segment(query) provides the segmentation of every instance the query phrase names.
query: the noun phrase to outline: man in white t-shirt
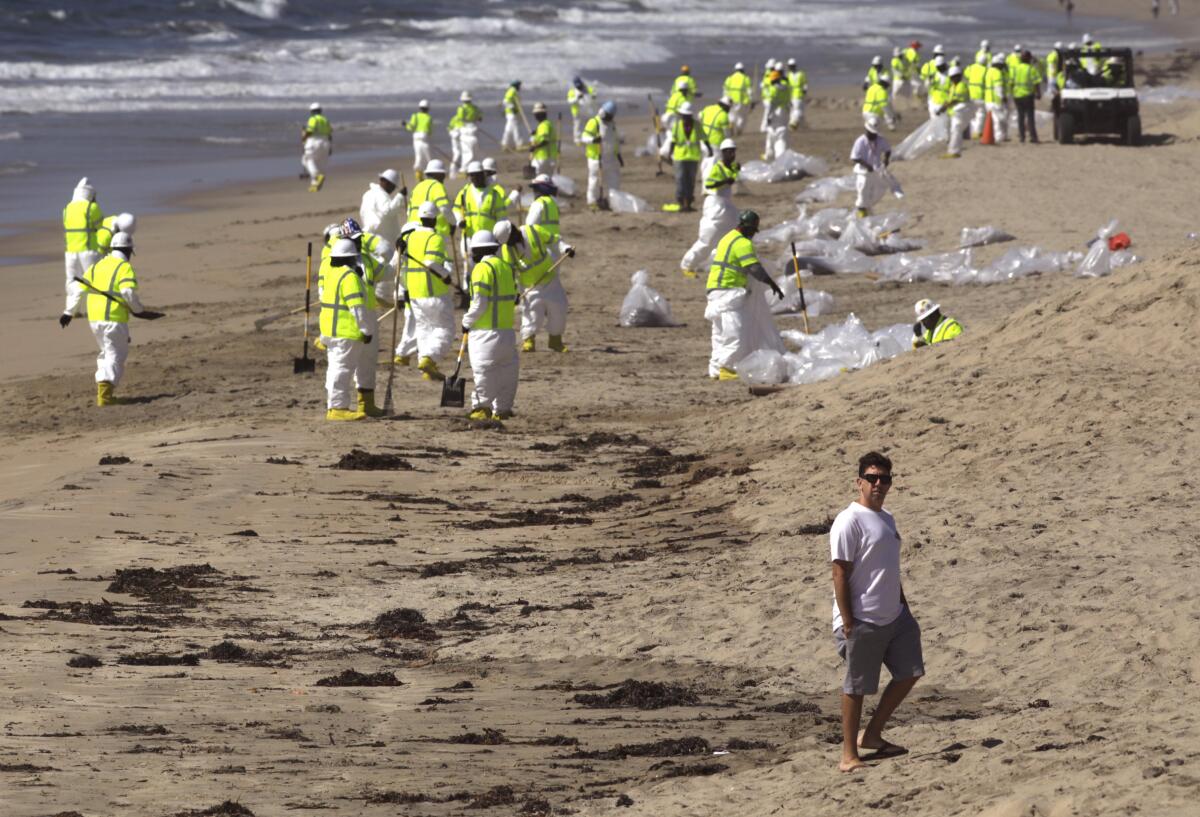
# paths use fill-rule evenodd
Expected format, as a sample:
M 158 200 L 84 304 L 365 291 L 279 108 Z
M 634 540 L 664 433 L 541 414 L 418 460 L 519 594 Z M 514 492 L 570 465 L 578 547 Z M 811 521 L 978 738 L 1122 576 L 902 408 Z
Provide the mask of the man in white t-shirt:
M 900 567 L 901 538 L 891 514 L 882 507 L 892 481 L 892 463 L 886 456 L 872 451 L 860 458 L 857 477 L 858 499 L 837 515 L 830 532 L 832 572 L 834 590 L 833 623 L 835 643 L 847 666 L 842 698 L 843 749 L 839 769 L 846 773 L 865 767 L 863 761 L 903 755 L 907 750 L 884 739 L 881 733 L 890 717 L 924 672 L 919 626 L 909 610 L 901 584 Z M 865 730 L 859 735 L 864 696 L 877 693 L 882 664 L 887 666 L 892 676 Z M 864 757 L 859 754 L 862 749 L 871 752 Z

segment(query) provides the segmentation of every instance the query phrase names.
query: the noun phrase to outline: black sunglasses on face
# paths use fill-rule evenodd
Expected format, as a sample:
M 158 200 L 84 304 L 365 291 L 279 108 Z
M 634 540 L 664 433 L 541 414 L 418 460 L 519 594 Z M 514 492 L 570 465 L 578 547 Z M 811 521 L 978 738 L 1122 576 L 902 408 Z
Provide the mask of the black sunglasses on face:
M 893 481 L 892 475 L 888 474 L 864 474 L 859 477 L 874 486 L 877 483 L 881 483 L 884 485 L 891 485 Z

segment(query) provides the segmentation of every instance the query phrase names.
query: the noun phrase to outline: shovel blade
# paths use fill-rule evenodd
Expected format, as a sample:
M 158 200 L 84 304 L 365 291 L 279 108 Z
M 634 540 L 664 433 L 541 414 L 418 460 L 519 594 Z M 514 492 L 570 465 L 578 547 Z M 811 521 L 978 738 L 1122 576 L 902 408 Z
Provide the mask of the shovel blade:
M 294 374 L 310 373 L 315 372 L 315 359 L 304 357 L 302 358 L 293 358 L 293 370 Z
M 445 407 L 463 408 L 465 404 L 465 378 L 452 376 L 446 379 L 443 383 L 440 406 Z

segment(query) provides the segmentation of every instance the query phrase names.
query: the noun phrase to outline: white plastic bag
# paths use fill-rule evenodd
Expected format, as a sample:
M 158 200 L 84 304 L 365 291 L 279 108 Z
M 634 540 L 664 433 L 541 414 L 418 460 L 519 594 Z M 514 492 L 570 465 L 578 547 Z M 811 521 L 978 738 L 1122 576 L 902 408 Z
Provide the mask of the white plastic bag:
M 1097 238 L 1091 243 L 1090 248 L 1077 270 L 1076 275 L 1082 277 L 1102 277 L 1111 273 L 1112 269 L 1111 257 L 1113 253 L 1108 246 L 1108 239 L 1118 231 L 1119 223 L 1117 219 L 1112 219 L 1109 223 L 1100 228 L 1097 233 Z
M 800 293 L 789 259 L 789 264 L 785 272 L 774 279 L 784 294 L 783 300 L 778 299 L 772 292 L 767 299 L 773 314 L 801 313 Z M 804 300 L 808 315 L 812 317 L 830 313 L 833 309 L 834 297 L 826 292 L 805 287 Z M 802 279 L 811 274 L 802 269 Z
M 630 277 L 632 285 L 622 303 L 619 315 L 619 322 L 622 327 L 668 327 L 674 325 L 669 304 L 663 296 L 648 285 L 648 273 L 644 270 L 639 270 Z
M 1006 232 L 993 226 L 985 226 L 976 228 L 963 227 L 960 238 L 960 248 L 964 248 L 982 246 L 1014 240 L 1013 236 Z
M 782 334 L 786 340 L 800 347 L 798 351 L 784 354 L 789 369 L 788 380 L 793 383 L 812 383 L 834 376 L 840 372 L 865 367 L 897 355 L 911 348 L 911 328 L 901 323 L 872 333 L 867 331 L 855 314 L 850 314 L 844 322 L 827 326 L 817 333 L 808 336 L 793 330 L 785 330 Z
M 902 161 L 915 159 L 927 153 L 948 142 L 949 130 L 949 117 L 945 114 L 941 114 L 932 118 L 918 127 L 895 148 L 892 153 L 892 159 Z
M 752 384 L 779 384 L 787 381 L 789 373 L 789 368 L 783 354 L 773 349 L 758 349 L 745 357 L 735 365 L 735 369 L 741 378 Z
M 620 190 L 609 190 L 608 195 L 609 206 L 613 212 L 626 213 L 645 213 L 651 209 L 645 200 L 631 193 Z
M 789 149 L 770 163 L 756 160 L 745 163 L 740 171 L 740 178 L 746 181 L 757 183 L 775 183 L 787 180 L 796 180 L 809 176 L 818 176 L 828 171 L 828 165 L 824 160 L 796 152 Z
M 558 190 L 558 194 L 569 198 L 575 196 L 577 191 L 576 182 L 571 178 L 561 174 L 556 173 L 552 175 L 552 180 Z
M 854 174 L 840 177 L 825 177 L 811 183 L 800 193 L 794 198 L 797 204 L 814 202 L 827 203 L 833 202 L 842 192 L 853 192 L 856 188 Z

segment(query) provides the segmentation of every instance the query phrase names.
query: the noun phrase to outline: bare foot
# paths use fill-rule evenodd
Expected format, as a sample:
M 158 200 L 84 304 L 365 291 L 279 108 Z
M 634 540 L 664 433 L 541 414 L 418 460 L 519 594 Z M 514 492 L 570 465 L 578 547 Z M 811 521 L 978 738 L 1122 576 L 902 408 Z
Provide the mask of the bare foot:
M 849 759 L 843 758 L 839 764 L 839 770 L 844 773 L 850 773 L 858 770 L 867 768 L 865 764 L 859 757 Z

